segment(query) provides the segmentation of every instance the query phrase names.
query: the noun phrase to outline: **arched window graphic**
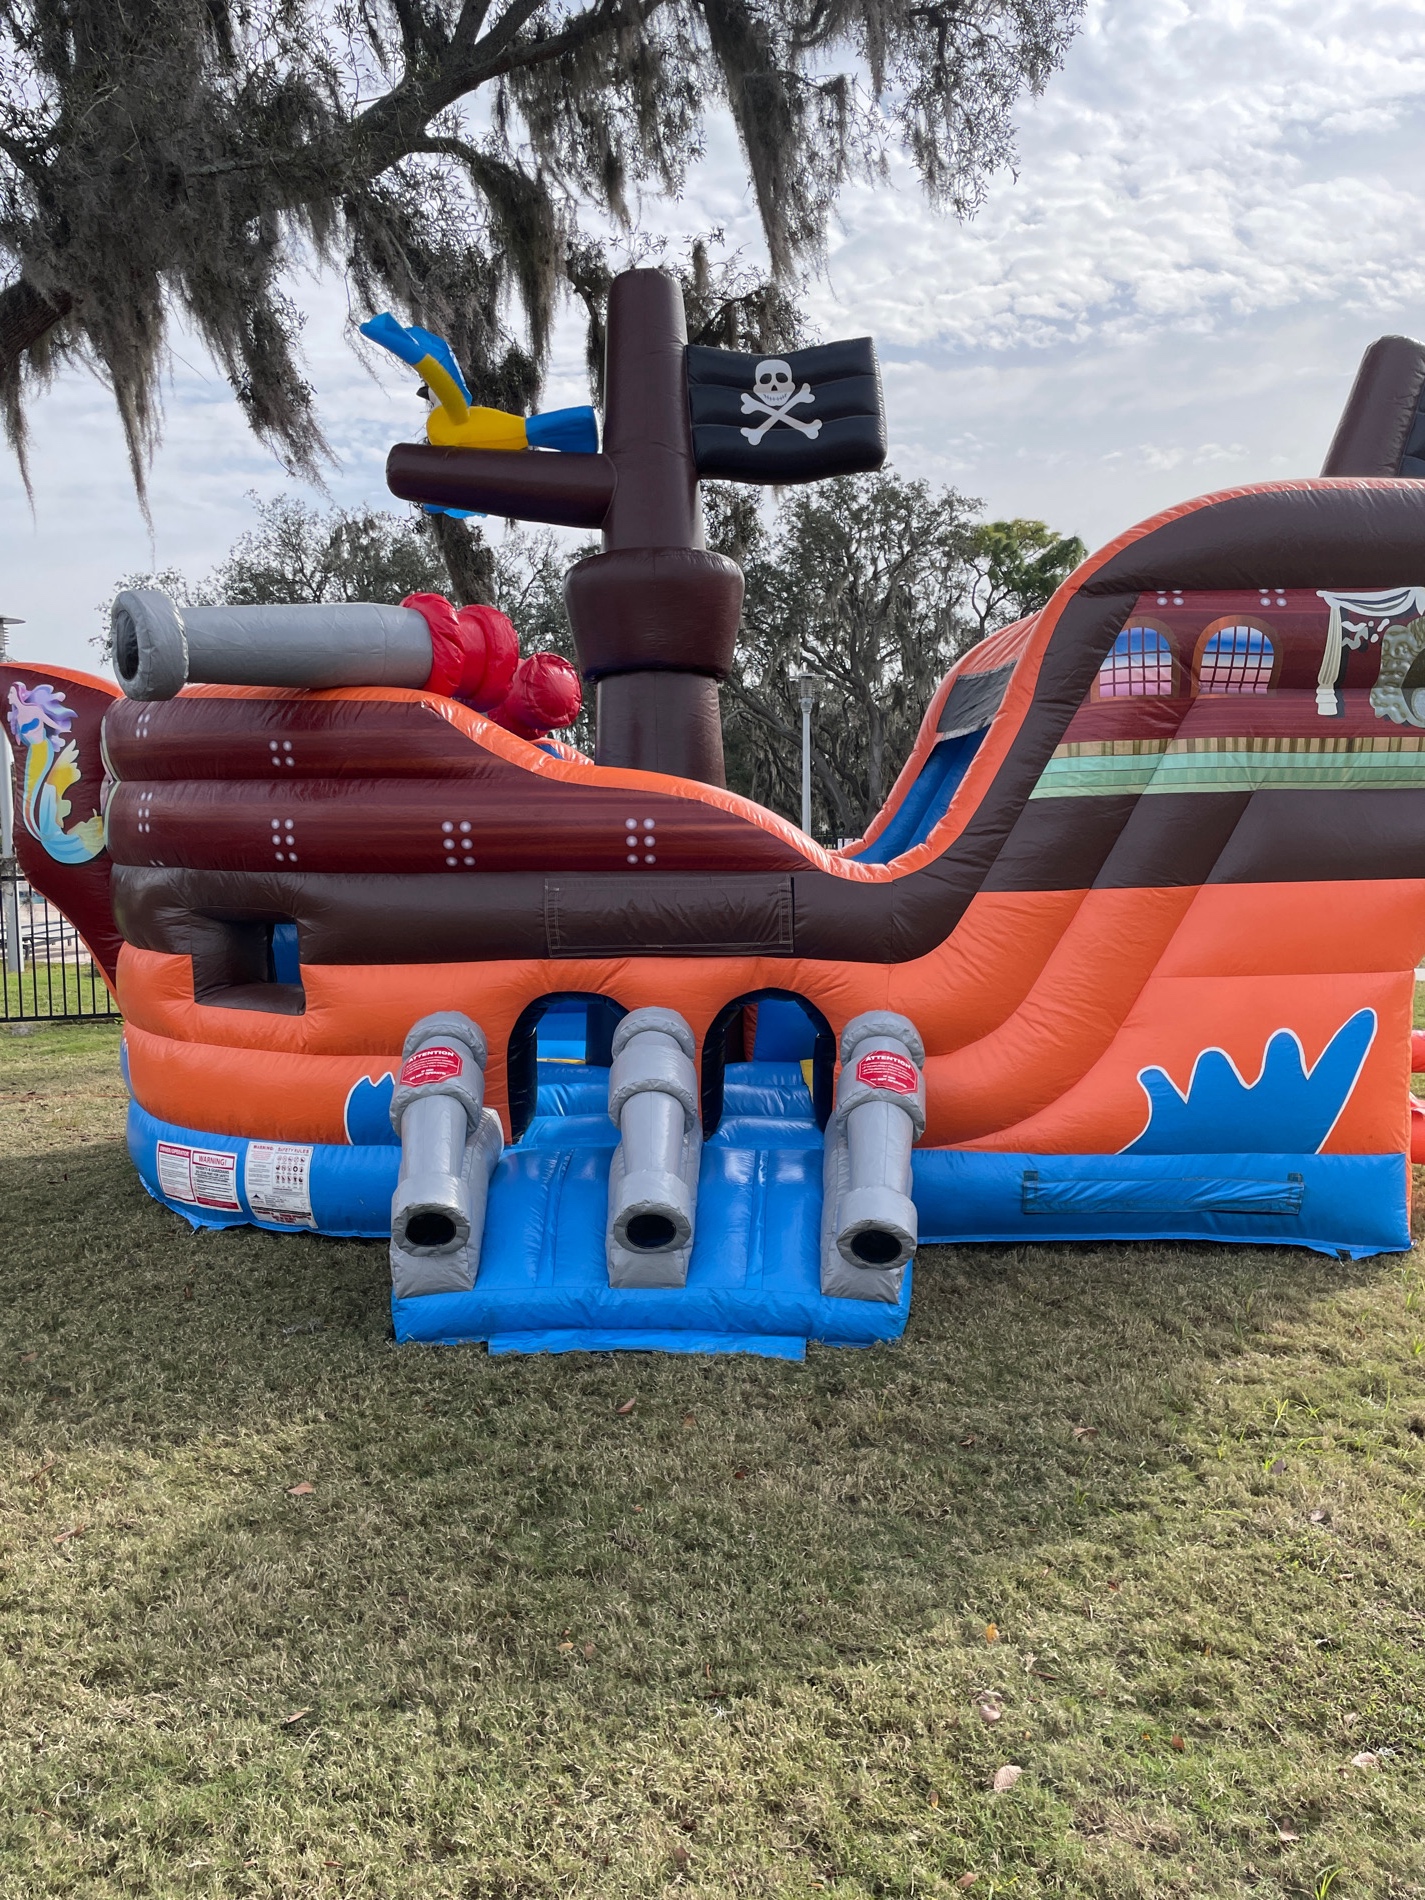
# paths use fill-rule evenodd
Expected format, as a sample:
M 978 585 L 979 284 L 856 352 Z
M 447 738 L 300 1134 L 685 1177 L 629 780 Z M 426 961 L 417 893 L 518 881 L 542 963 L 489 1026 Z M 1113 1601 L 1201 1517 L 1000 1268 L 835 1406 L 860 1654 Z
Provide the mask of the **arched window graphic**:
M 1197 691 L 1201 694 L 1265 694 L 1271 690 L 1276 658 L 1273 642 L 1265 630 L 1249 622 L 1227 621 L 1213 624 L 1207 629 L 1199 648 L 1195 672 Z
M 1174 655 L 1172 646 L 1164 632 L 1150 623 L 1130 625 L 1119 633 L 1097 676 L 1094 697 L 1101 700 L 1118 698 L 1171 696 L 1174 689 Z

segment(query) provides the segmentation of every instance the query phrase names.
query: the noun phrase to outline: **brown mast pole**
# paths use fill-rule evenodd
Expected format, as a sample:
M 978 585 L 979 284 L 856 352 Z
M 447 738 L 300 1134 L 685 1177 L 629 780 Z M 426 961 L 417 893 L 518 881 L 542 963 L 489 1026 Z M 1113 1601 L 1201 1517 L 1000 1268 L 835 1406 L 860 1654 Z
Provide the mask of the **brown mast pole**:
M 741 608 L 743 579 L 735 562 L 706 550 L 688 410 L 685 365 L 686 332 L 680 288 L 662 271 L 647 269 L 622 273 L 611 286 L 607 338 L 603 455 L 615 470 L 614 493 L 603 523 L 605 552 L 578 563 L 565 578 L 565 597 L 582 669 L 597 690 L 597 760 L 602 764 L 673 773 L 718 785 L 725 783 L 718 684 L 731 667 Z
M 604 551 L 575 565 L 565 579 L 565 600 L 584 677 L 596 687 L 597 762 L 725 784 L 718 684 L 730 672 L 741 611 L 743 578 L 734 561 L 706 550 L 689 415 L 685 360 L 686 333 L 680 288 L 665 272 L 646 269 L 622 273 L 611 286 L 607 331 L 604 443 L 600 454 L 475 450 L 398 443 L 387 458 L 388 483 L 394 493 L 413 500 L 603 530 Z

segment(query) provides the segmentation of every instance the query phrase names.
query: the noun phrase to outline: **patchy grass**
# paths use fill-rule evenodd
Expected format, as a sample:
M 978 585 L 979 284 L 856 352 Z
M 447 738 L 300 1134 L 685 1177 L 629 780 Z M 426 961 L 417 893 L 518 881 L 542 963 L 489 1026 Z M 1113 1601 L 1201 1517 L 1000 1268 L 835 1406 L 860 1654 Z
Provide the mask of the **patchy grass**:
M 868 1352 L 814 1350 L 806 1364 L 609 1356 L 522 1359 L 391 1344 L 381 1246 L 237 1232 L 196 1236 L 145 1197 L 124 1156 L 113 1029 L 0 1036 L 5 1302 L 0 1451 L 0 1891 L 6 1895 L 419 1896 L 421 1900 L 547 1900 L 578 1896 L 1276 1895 L 1425 1895 L 1425 1262 L 1417 1255 L 1353 1264 L 1282 1250 L 1160 1246 L 927 1249 L 905 1343 Z M 991 1792 L 997 1768 L 1023 1769 L 1012 1790 Z

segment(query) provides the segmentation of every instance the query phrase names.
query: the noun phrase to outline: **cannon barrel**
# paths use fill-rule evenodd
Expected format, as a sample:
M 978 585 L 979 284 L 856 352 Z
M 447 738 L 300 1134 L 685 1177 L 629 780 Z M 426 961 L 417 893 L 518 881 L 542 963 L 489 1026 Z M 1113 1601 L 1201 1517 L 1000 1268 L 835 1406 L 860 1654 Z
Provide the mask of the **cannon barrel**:
M 392 1206 L 390 1255 L 394 1296 L 399 1298 L 472 1288 L 478 1271 L 490 1177 L 504 1147 L 498 1118 L 483 1106 L 487 1040 L 477 1024 L 457 1012 L 439 1012 L 417 1021 L 405 1040 L 402 1065 L 392 1100 L 391 1119 L 401 1143 L 400 1169 Z
M 422 614 L 410 608 L 369 603 L 201 606 L 181 608 L 161 589 L 134 589 L 119 594 L 112 610 L 114 668 L 123 692 L 133 700 L 171 699 L 188 683 L 280 686 L 312 689 L 354 685 L 419 688 L 428 682 L 433 666 L 432 632 Z
M 911 1149 L 925 1127 L 924 1046 L 912 1022 L 892 1011 L 869 1011 L 854 1019 L 843 1030 L 836 1107 L 826 1134 L 822 1247 L 822 1292 L 831 1296 L 893 1301 L 899 1298 L 902 1272 L 918 1245 L 917 1213 L 911 1195 Z
M 696 1047 L 688 1025 L 676 1011 L 645 1007 L 626 1016 L 615 1031 L 609 1085 L 609 1115 L 619 1128 L 621 1138 L 610 1167 L 607 1252 L 611 1286 L 683 1286 L 693 1243 L 701 1143 L 697 1078 L 692 1058 Z

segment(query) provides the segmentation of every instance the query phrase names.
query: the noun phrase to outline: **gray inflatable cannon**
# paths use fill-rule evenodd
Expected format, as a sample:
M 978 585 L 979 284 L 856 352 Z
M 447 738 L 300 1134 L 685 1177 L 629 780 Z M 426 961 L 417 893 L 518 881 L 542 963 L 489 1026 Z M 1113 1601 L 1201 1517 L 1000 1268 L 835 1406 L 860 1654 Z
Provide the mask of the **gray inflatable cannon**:
M 702 1141 L 694 1039 L 688 1024 L 675 1010 L 643 1007 L 622 1018 L 613 1036 L 607 1111 L 621 1134 L 611 1162 L 606 1242 L 609 1282 L 612 1287 L 681 1287 L 685 1284 L 695 1229 L 696 1201 Z
M 139 701 L 170 700 L 189 682 L 316 689 L 355 685 L 419 688 L 429 683 L 435 658 L 431 630 L 424 616 L 412 608 L 365 603 L 180 607 L 161 589 L 131 589 L 119 594 L 112 609 L 113 665 L 124 695 Z
M 925 1130 L 924 1046 L 919 1034 L 908 1018 L 889 1011 L 869 1011 L 853 1019 L 842 1033 L 836 1103 L 825 1137 L 821 1250 L 821 1290 L 824 1295 L 894 1303 L 899 1299 L 904 1270 L 919 1243 L 917 1213 L 912 1197 L 911 1149 Z
M 498 1116 L 483 1106 L 487 1041 L 479 1026 L 459 1012 L 437 1012 L 418 1021 L 406 1037 L 401 1068 L 391 1102 L 391 1120 L 401 1142 L 399 1177 L 392 1204 L 390 1252 L 393 1294 L 397 1298 L 472 1289 L 478 1272 L 490 1178 L 503 1150 L 503 1132 Z

